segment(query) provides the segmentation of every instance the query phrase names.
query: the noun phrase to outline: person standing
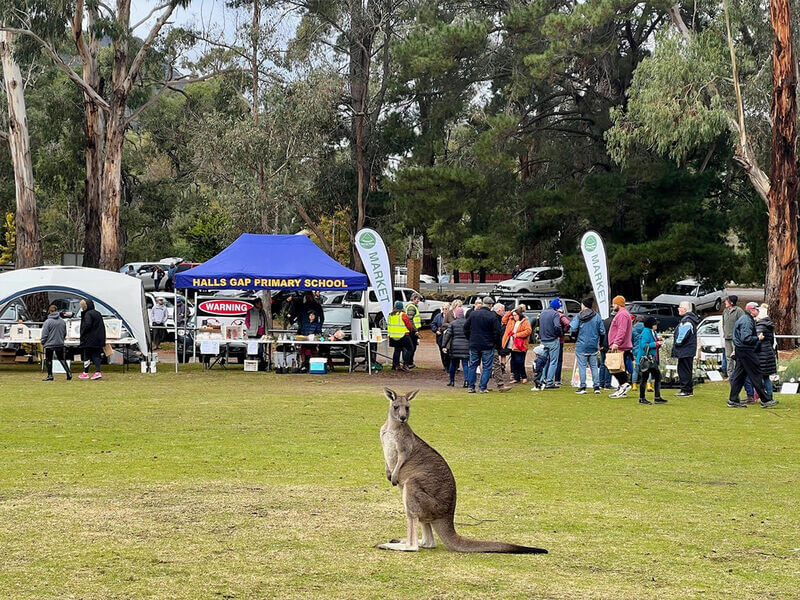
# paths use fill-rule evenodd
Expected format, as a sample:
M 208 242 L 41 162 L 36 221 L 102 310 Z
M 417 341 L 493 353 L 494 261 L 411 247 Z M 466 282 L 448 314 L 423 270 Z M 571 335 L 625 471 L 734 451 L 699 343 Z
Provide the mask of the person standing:
M 416 368 L 415 360 L 415 354 L 420 342 L 420 333 L 422 328 L 421 321 L 421 317 L 419 307 L 419 303 L 421 300 L 421 295 L 415 292 L 412 296 L 411 302 L 406 307 L 406 313 L 414 325 L 415 331 L 411 338 L 412 344 L 412 363 L 410 368 Z
M 413 348 L 411 340 L 411 336 L 415 330 L 412 322 L 403 309 L 403 305 L 402 301 L 396 301 L 393 310 L 389 315 L 387 319 L 387 328 L 390 346 L 394 349 L 392 370 L 409 371 L 413 358 Z M 403 361 L 402 367 L 400 363 L 401 356 Z
M 674 395 L 680 397 L 692 397 L 694 373 L 693 362 L 697 352 L 697 340 L 696 331 L 701 319 L 692 311 L 692 304 L 687 301 L 682 301 L 679 306 L 678 312 L 681 317 L 681 321 L 676 329 L 672 351 L 672 357 L 678 359 L 677 369 L 680 386 L 680 391 Z
M 575 316 L 570 324 L 570 335 L 577 338 L 575 345 L 575 352 L 577 367 L 579 372 L 580 386 L 575 394 L 586 394 L 586 368 L 588 363 L 592 376 L 593 389 L 595 394 L 601 394 L 601 383 L 597 359 L 597 355 L 601 340 L 606 333 L 602 318 L 593 309 L 594 302 L 592 298 L 585 298 L 582 302 L 582 310 Z
M 511 276 L 512 279 L 516 278 L 519 273 L 521 272 L 521 268 L 519 264 L 517 264 L 512 271 Z
M 632 330 L 632 348 L 635 355 L 637 354 L 639 345 L 639 337 L 644 328 L 644 318 L 640 315 L 634 318 Z M 635 359 L 632 364 L 631 376 L 632 384 L 632 389 L 636 391 L 639 379 L 638 374 L 638 359 Z
M 441 362 L 445 372 L 449 371 L 450 362 L 450 358 L 443 350 L 443 334 L 452 318 L 451 317 L 450 304 L 446 302 L 442 305 L 442 310 L 432 319 L 431 326 L 431 330 L 436 336 L 436 344 L 439 349 Z
M 164 303 L 164 299 L 160 297 L 156 299 L 156 303 L 150 310 L 151 333 L 153 349 L 158 350 L 162 341 L 163 341 L 166 329 L 166 321 L 168 317 L 168 310 Z
M 501 334 L 496 341 L 496 346 L 492 366 L 492 378 L 497 388 L 497 392 L 505 392 L 510 390 L 510 387 L 506 386 L 504 380 L 504 362 L 506 357 L 510 354 L 510 350 L 503 345 L 503 318 L 506 312 L 505 304 L 498 302 L 492 306 L 492 311 L 496 316 L 501 326 Z
M 639 404 L 653 404 L 645 397 L 648 379 L 653 378 L 655 397 L 654 404 L 663 404 L 668 402 L 661 397 L 661 377 L 659 365 L 659 353 L 660 339 L 656 331 L 658 323 L 654 317 L 649 316 L 644 319 L 643 327 L 638 340 L 636 355 L 636 362 L 638 366 L 639 382 Z
M 83 361 L 83 372 L 79 375 L 79 379 L 87 379 L 98 380 L 102 378 L 101 367 L 101 352 L 106 343 L 105 327 L 102 316 L 95 308 L 92 299 L 80 300 L 81 311 L 80 334 L 80 345 Z M 89 368 L 92 363 L 95 367 L 95 373 L 90 377 Z
M 772 382 L 770 376 L 777 373 L 777 360 L 775 346 L 774 325 L 768 314 L 768 306 L 762 303 L 756 322 L 756 332 L 760 341 L 758 349 L 758 355 L 759 363 L 763 378 L 763 387 L 772 398 L 773 392 Z
M 600 380 L 600 385 L 601 389 L 612 389 L 611 382 L 611 374 L 606 366 L 606 357 L 609 349 L 608 336 L 613 318 L 613 316 L 610 316 L 602 321 L 607 335 L 601 336 L 600 349 L 600 362 L 599 366 Z
M 495 349 L 502 334 L 502 327 L 500 321 L 489 308 L 493 303 L 493 299 L 488 296 L 483 299 L 481 306 L 471 311 L 465 325 L 465 333 L 469 341 L 470 360 L 469 364 L 470 378 L 468 383 L 469 393 L 475 393 L 478 364 L 482 369 L 479 387 L 480 393 L 488 393 L 487 386 L 491 375 L 494 359 Z
M 468 388 L 470 378 L 469 361 L 470 356 L 469 345 L 469 340 L 466 336 L 465 329 L 466 322 L 463 307 L 459 306 L 454 311 L 454 319 L 445 330 L 442 335 L 442 344 L 443 350 L 449 357 L 449 381 L 448 386 L 453 388 L 459 361 L 461 362 L 464 378 L 463 387 Z
M 164 287 L 165 291 L 174 292 L 174 276 L 176 272 L 176 266 L 174 262 L 171 262 L 168 268 L 167 273 L 167 280 Z
M 157 293 L 159 291 L 161 282 L 165 275 L 164 271 L 160 265 L 155 265 L 152 272 L 152 278 L 154 281 L 154 289 Z
M 266 312 L 263 307 L 263 302 L 261 298 L 255 298 L 253 305 L 246 314 L 245 319 L 245 332 L 248 338 L 259 338 L 268 333 L 269 325 Z M 308 319 L 306 314 L 305 318 L 301 320 L 301 328 Z
M 527 375 L 525 361 L 532 329 L 529 321 L 525 315 L 523 306 L 517 306 L 514 310 L 506 313 L 502 321 L 505 326 L 505 331 L 502 341 L 502 347 L 510 347 L 510 356 L 512 383 L 527 383 Z
M 619 295 L 612 299 L 613 309 L 615 313 L 608 334 L 609 352 L 623 352 L 623 364 L 632 359 L 632 320 L 630 314 L 626 309 L 626 301 L 623 296 Z M 624 398 L 632 386 L 628 381 L 628 375 L 623 365 L 623 370 L 614 374 L 619 384 L 619 389 L 610 395 L 611 398 Z
M 725 307 L 722 316 L 722 331 L 724 343 L 725 361 L 726 362 L 725 369 L 729 377 L 734 370 L 735 364 L 732 336 L 733 327 L 740 317 L 744 315 L 744 311 L 741 307 L 737 306 L 738 298 L 736 295 L 728 295 L 725 299 Z
M 745 314 L 736 321 L 732 333 L 732 339 L 734 348 L 735 366 L 733 374 L 729 377 L 730 385 L 730 393 L 727 406 L 731 408 L 746 408 L 747 404 L 739 401 L 739 394 L 746 378 L 749 378 L 760 398 L 762 407 L 769 408 L 779 404 L 765 391 L 763 383 L 763 377 L 757 352 L 760 341 L 757 333 L 754 318 L 759 314 L 759 305 L 753 301 L 745 306 Z
M 65 370 L 67 382 L 72 379 L 72 375 L 70 367 L 65 358 L 65 349 L 64 345 L 66 336 L 66 324 L 60 315 L 55 305 L 50 305 L 48 311 L 48 316 L 42 328 L 40 342 L 45 351 L 45 358 L 47 375 L 42 381 L 53 381 L 53 356 L 57 359 Z
M 545 369 L 544 384 L 540 389 L 556 389 L 557 387 L 554 380 L 557 369 L 560 346 L 560 339 L 563 334 L 561 322 L 561 315 L 557 310 L 562 304 L 559 298 L 555 298 L 550 303 L 549 307 L 542 312 L 539 317 L 539 334 L 540 340 L 546 351 L 548 363 Z M 536 390 L 535 386 L 532 390 Z
M 555 376 L 555 386 L 560 388 L 562 380 L 563 354 L 565 341 L 566 341 L 566 332 L 568 332 L 570 327 L 570 320 L 563 312 L 563 304 L 556 310 L 559 314 L 561 329 L 561 335 L 559 338 L 559 350 L 557 366 Z

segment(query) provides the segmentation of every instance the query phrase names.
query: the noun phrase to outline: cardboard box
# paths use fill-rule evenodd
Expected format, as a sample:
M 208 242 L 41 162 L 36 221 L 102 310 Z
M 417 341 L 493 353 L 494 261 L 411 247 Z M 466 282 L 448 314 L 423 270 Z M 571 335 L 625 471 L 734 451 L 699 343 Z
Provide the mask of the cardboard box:
M 259 360 L 244 360 L 244 371 L 249 372 L 257 372 L 259 365 Z

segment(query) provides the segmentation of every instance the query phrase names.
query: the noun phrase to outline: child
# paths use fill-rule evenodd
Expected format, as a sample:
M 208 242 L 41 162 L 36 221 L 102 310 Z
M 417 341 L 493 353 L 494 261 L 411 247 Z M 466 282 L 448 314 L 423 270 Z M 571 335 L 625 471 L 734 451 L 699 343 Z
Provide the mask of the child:
M 654 402 L 659 405 L 668 402 L 661 397 L 661 379 L 658 350 L 661 339 L 656 333 L 657 322 L 654 317 L 648 316 L 644 321 L 644 327 L 639 337 L 639 343 L 636 355 L 636 363 L 639 369 L 639 404 L 653 404 L 645 398 L 647 378 L 651 376 L 654 382 L 655 394 Z

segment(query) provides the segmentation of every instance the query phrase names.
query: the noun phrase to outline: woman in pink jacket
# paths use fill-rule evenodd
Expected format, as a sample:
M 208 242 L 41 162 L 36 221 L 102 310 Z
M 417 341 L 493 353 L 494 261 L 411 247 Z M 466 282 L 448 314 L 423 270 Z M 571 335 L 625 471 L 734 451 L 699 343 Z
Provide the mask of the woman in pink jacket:
M 615 315 L 610 326 L 608 334 L 608 344 L 610 352 L 622 351 L 624 353 L 623 358 L 623 363 L 626 364 L 628 359 L 632 360 L 632 320 L 630 314 L 625 307 L 626 302 L 624 296 L 617 296 L 612 299 L 613 308 Z M 631 386 L 628 382 L 628 372 L 624 370 L 614 374 L 620 385 L 617 391 L 610 395 L 611 398 L 618 398 L 625 397 Z

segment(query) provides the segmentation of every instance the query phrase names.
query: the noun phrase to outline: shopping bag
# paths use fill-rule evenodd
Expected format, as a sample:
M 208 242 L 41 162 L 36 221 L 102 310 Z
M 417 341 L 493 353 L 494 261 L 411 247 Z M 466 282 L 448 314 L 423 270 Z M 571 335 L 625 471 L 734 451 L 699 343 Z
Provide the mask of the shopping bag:
M 605 365 L 609 372 L 613 373 L 617 373 L 625 371 L 624 357 L 624 353 L 620 351 L 621 352 L 610 352 L 606 354 Z

